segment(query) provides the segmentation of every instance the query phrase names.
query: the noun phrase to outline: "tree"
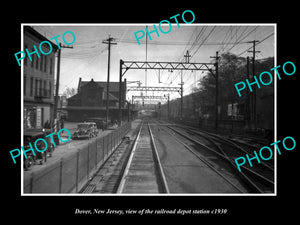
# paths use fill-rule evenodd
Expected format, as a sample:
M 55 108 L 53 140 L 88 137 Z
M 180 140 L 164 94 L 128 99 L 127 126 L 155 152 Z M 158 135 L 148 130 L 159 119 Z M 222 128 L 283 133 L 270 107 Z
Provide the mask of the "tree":
M 67 87 L 65 91 L 64 90 L 63 95 L 67 97 L 68 98 L 69 98 L 76 94 L 77 92 L 76 88 L 71 88 Z
M 245 81 L 247 79 L 246 72 L 246 67 L 247 65 L 246 58 L 237 56 L 231 53 L 225 53 L 221 55 L 219 63 L 219 101 L 219 106 L 221 106 L 221 116 L 227 116 L 227 108 L 228 104 L 238 103 L 241 106 L 246 104 L 246 98 L 239 97 L 236 91 L 234 84 L 241 81 Z M 213 107 L 211 107 L 215 101 L 215 79 L 213 75 L 208 72 L 199 82 L 199 88 L 194 88 L 192 92 L 197 93 L 198 99 L 201 99 L 201 104 L 210 107 L 209 114 L 214 115 Z M 274 67 L 274 57 L 264 59 L 260 60 L 256 60 L 256 74 L 258 75 L 264 71 L 268 71 Z M 260 90 L 261 94 L 269 90 Z M 270 87 L 272 91 L 271 84 Z

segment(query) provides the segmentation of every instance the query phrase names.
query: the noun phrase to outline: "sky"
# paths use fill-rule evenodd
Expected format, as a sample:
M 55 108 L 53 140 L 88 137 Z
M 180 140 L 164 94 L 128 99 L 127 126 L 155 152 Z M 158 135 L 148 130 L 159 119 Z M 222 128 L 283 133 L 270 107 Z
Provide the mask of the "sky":
M 217 50 L 220 55 L 229 51 L 242 57 L 251 56 L 253 54 L 246 51 L 254 45 L 248 42 L 255 40 L 260 41 L 255 48 L 261 52 L 256 54 L 256 59 L 258 59 L 275 56 L 274 46 L 276 34 L 275 28 L 273 24 L 188 24 L 180 24 L 179 28 L 176 23 L 172 23 L 170 33 L 162 33 L 156 24 L 160 37 L 154 32 L 150 34 L 152 40 L 148 37 L 146 46 L 146 36 L 140 40 L 141 45 L 138 44 L 135 38 L 134 33 L 141 30 L 145 31 L 145 27 L 148 26 L 149 31 L 154 30 L 153 24 L 38 24 L 30 25 L 36 30 L 49 39 L 60 34 L 58 40 L 63 43 L 61 36 L 67 31 L 72 31 L 75 35 L 76 39 L 71 48 L 62 48 L 61 52 L 60 83 L 59 93 L 62 94 L 67 87 L 72 88 L 77 88 L 80 76 L 84 82 L 93 79 L 96 81 L 107 81 L 108 53 L 108 45 L 103 43 L 109 36 L 113 38 L 116 45 L 111 45 L 110 77 L 110 81 L 119 81 L 119 63 L 121 58 L 124 61 L 147 61 L 153 61 L 184 62 L 184 56 L 188 50 L 191 57 L 189 62 L 205 63 L 214 62 L 211 56 L 215 56 Z M 124 76 L 129 81 L 138 81 L 142 82 L 142 86 L 171 86 L 178 87 L 181 80 L 181 76 L 179 71 L 163 71 L 159 72 L 155 70 L 128 70 Z M 189 94 L 193 88 L 199 86 L 198 81 L 207 73 L 200 71 L 183 71 L 184 95 Z M 170 29 L 169 25 L 164 23 L 160 28 L 165 32 Z M 129 92 L 126 99 L 130 100 L 132 95 L 140 95 L 140 93 L 134 92 Z M 65 35 L 66 40 L 72 42 L 73 37 L 69 34 Z M 180 97 L 179 93 L 171 93 L 171 99 Z M 166 93 L 156 93 L 148 92 L 147 95 L 162 95 Z M 136 82 L 128 85 L 133 86 L 137 86 Z

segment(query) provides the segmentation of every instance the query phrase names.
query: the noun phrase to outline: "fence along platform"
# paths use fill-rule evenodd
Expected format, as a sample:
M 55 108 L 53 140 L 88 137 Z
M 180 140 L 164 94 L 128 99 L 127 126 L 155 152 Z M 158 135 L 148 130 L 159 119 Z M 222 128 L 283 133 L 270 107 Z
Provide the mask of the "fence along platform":
M 75 153 L 62 158 L 50 165 L 37 172 L 33 172 L 23 180 L 23 194 L 32 193 L 76 193 L 83 187 L 86 182 L 106 160 L 110 156 L 117 146 L 121 143 L 122 139 L 128 132 L 131 128 L 131 123 L 127 123 L 103 137 L 97 137 L 93 140 L 88 142 L 84 146 L 79 148 Z

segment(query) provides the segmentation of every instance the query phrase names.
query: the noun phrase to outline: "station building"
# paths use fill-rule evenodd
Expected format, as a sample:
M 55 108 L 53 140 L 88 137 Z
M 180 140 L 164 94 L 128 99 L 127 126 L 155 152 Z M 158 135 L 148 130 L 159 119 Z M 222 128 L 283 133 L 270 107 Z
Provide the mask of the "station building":
M 107 87 L 107 82 L 90 80 L 91 81 L 82 81 L 81 77 L 79 79 L 77 92 L 78 93 L 67 99 L 67 105 L 65 109 L 67 112 L 67 120 L 77 122 L 83 121 L 88 118 L 95 117 L 106 118 L 106 109 Z M 108 100 L 109 112 L 109 119 L 113 121 L 118 120 L 119 96 L 119 82 L 109 82 L 109 96 Z M 127 114 L 126 103 L 126 94 L 127 90 L 126 87 L 126 82 L 123 82 L 122 85 L 122 114 L 124 118 Z

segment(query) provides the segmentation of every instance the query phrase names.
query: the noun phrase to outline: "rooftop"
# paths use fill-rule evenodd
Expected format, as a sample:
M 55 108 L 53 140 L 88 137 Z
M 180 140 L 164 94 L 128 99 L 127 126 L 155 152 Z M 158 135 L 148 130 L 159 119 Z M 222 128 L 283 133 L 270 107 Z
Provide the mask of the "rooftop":
M 108 82 L 102 81 L 95 81 L 92 79 L 89 81 L 82 81 L 80 77 L 79 79 L 78 88 L 78 92 L 80 91 L 80 87 L 81 88 L 90 82 L 95 82 L 99 87 L 103 88 L 106 93 L 107 83 Z M 119 82 L 109 82 L 109 92 L 119 92 Z M 125 85 L 124 83 L 123 86 Z
M 24 34 L 28 33 L 36 37 L 42 41 L 47 41 L 51 43 L 52 47 L 56 50 L 58 49 L 58 46 L 44 36 L 31 27 L 29 26 L 24 26 Z

